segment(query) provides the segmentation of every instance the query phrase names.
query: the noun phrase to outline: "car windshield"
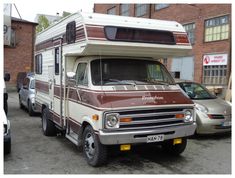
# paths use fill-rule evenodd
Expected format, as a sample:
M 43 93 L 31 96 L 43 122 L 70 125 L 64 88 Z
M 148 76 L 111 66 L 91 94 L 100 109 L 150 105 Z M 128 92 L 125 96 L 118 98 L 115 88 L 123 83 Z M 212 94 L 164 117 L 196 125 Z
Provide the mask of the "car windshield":
M 174 81 L 171 76 L 162 64 L 158 62 L 154 61 L 147 60 L 129 59 L 98 59 L 91 62 L 91 73 L 92 81 L 93 85 L 159 85 L 174 84 Z
M 195 83 L 189 83 L 185 82 L 187 83 L 179 83 L 179 85 L 186 93 L 190 98 L 194 100 L 210 99 L 214 99 L 217 97 L 213 95 L 206 89 L 206 88 L 199 84 Z
M 31 89 L 35 89 L 35 79 L 33 79 L 32 81 L 31 79 L 30 88 Z

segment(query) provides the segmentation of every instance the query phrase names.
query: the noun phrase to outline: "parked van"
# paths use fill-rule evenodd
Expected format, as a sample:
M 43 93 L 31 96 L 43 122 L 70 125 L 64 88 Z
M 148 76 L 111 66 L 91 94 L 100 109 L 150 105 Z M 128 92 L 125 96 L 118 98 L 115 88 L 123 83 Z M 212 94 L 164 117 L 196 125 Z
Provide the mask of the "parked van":
M 36 39 L 35 54 L 36 104 L 37 108 L 42 114 L 42 130 L 45 136 L 54 136 L 60 129 L 68 139 L 78 146 L 82 148 L 88 163 L 93 166 L 98 166 L 104 164 L 107 158 L 107 148 L 111 145 L 118 145 L 122 151 L 130 150 L 132 144 L 142 144 L 155 143 L 162 144 L 165 149 L 173 154 L 179 155 L 185 150 L 188 136 L 193 135 L 196 127 L 194 105 L 192 101 L 182 93 L 165 67 L 157 60 L 169 57 L 187 55 L 192 48 L 184 29 L 178 22 L 99 14 L 75 13 L 61 20 L 37 35 Z

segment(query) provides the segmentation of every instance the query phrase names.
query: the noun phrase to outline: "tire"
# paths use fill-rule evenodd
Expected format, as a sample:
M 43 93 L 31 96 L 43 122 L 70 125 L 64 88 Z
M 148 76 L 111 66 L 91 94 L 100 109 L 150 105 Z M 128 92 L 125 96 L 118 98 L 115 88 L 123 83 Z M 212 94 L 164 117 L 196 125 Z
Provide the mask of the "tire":
M 173 140 L 170 140 L 163 143 L 163 145 L 162 145 L 165 152 L 175 156 L 179 156 L 182 152 L 183 153 L 187 145 L 187 140 L 186 138 L 182 138 L 182 143 L 180 144 L 173 145 Z
M 101 144 L 98 137 L 94 132 L 94 131 L 90 125 L 87 125 L 83 133 L 82 143 L 83 145 L 83 152 L 86 158 L 88 164 L 92 166 L 97 167 L 105 164 L 107 159 L 107 148 L 106 146 Z
M 4 154 L 10 154 L 11 152 L 11 139 L 10 139 L 6 142 L 4 142 Z
M 35 114 L 34 110 L 33 112 L 32 104 L 30 100 L 28 100 L 28 110 L 29 116 L 34 116 Z
M 19 97 L 19 105 L 20 109 L 23 109 L 23 104 L 21 103 L 20 94 Z
M 42 112 L 42 131 L 45 136 L 55 136 L 57 134 L 57 130 L 54 123 L 49 118 L 50 116 L 48 108 L 44 108 Z

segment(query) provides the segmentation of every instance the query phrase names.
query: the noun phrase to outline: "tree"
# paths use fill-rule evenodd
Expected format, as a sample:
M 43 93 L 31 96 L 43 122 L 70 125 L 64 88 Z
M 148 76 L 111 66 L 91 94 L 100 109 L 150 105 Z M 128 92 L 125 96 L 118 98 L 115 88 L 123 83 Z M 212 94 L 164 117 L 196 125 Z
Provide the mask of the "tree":
M 36 32 L 38 33 L 42 31 L 47 28 L 50 24 L 48 20 L 44 15 L 40 15 L 38 18 L 38 26 L 36 28 Z
M 62 18 L 63 18 L 71 14 L 70 12 L 63 11 Z

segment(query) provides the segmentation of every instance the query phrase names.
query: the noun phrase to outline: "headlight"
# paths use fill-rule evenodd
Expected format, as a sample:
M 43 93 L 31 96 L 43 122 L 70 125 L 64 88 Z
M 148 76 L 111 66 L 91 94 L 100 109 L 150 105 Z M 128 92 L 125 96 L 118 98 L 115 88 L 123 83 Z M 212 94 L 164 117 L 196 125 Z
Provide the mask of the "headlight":
M 197 110 L 202 112 L 206 114 L 207 114 L 208 110 L 205 106 L 198 104 L 196 104 L 195 107 Z
M 193 114 L 191 110 L 185 110 L 184 114 L 185 116 L 185 120 L 184 118 L 185 122 L 193 122 Z
M 31 103 L 34 104 L 35 102 L 35 97 L 32 97 L 31 99 Z
M 115 128 L 119 128 L 119 121 L 118 114 L 107 114 L 105 120 L 105 127 L 109 129 Z

